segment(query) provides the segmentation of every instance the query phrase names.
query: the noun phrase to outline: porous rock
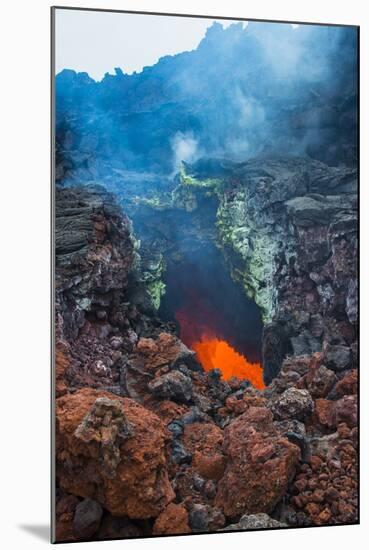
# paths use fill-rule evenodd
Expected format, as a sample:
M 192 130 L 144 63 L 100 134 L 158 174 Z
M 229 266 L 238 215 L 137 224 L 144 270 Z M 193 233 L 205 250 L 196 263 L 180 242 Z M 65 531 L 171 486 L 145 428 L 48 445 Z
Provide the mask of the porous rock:
M 170 372 L 152 380 L 148 385 L 149 390 L 155 395 L 165 399 L 170 399 L 174 401 L 182 402 L 186 403 L 190 401 L 192 397 L 192 383 L 190 378 L 179 371 L 174 370 Z
M 225 473 L 218 483 L 217 495 L 214 503 L 221 508 L 226 517 L 236 518 L 243 514 L 247 514 L 263 512 L 270 513 L 286 491 L 289 481 L 293 476 L 300 457 L 300 449 L 281 435 L 273 425 L 273 419 L 271 411 L 264 407 L 250 407 L 250 409 L 231 422 L 224 432 L 225 437 L 223 449 L 227 457 Z
M 282 420 L 290 418 L 302 420 L 312 413 L 314 405 L 311 395 L 307 390 L 300 390 L 294 387 L 289 388 L 273 401 L 271 405 L 271 409 L 276 419 Z
M 57 461 L 57 479 L 63 489 L 75 495 L 96 500 L 114 515 L 140 519 L 156 517 L 175 496 L 168 478 L 164 448 L 167 436 L 164 426 L 157 416 L 130 399 L 118 397 L 107 392 L 101 392 L 86 387 L 76 392 L 60 397 L 56 403 L 57 441 L 56 455 Z M 109 401 L 108 413 L 104 412 L 103 417 L 96 414 L 101 406 L 100 398 Z M 111 426 L 111 408 L 114 412 L 116 429 Z M 129 433 L 121 426 L 131 426 Z M 95 420 L 91 429 L 92 415 Z
M 180 504 L 170 503 L 160 514 L 156 519 L 153 528 L 153 534 L 159 535 L 166 534 L 183 534 L 192 532 L 189 526 L 189 515 L 184 505 Z
M 287 524 L 278 521 L 272 518 L 268 515 L 264 513 L 259 513 L 257 514 L 243 515 L 237 523 L 229 525 L 222 530 L 225 531 L 250 530 L 259 529 L 269 529 L 276 528 L 287 527 Z
M 220 509 L 209 505 L 197 503 L 192 506 L 189 515 L 190 525 L 193 532 L 202 532 L 215 531 L 221 529 L 225 523 L 225 519 L 223 514 Z

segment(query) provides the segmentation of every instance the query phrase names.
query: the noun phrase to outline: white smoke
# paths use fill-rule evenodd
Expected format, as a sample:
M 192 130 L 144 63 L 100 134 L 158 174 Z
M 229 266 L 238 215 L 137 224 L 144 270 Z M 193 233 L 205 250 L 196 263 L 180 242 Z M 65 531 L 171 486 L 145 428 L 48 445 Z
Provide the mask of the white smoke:
M 172 145 L 173 155 L 174 171 L 177 171 L 180 167 L 182 161 L 189 162 L 189 163 L 193 162 L 199 158 L 200 154 L 198 145 L 198 141 L 194 138 L 193 134 L 188 132 L 187 133 L 177 132 L 172 139 L 171 143 Z

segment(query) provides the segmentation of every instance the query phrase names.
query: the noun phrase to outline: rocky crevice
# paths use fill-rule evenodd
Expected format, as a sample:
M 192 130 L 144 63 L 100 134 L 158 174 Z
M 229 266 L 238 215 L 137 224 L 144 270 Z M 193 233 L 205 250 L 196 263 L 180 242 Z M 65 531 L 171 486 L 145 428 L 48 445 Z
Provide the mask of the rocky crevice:
M 244 163 L 204 159 L 191 166 L 184 164 L 175 188 L 168 199 L 161 201 L 160 196 L 150 202 L 150 207 L 156 210 L 159 219 L 164 215 L 176 217 L 184 233 L 189 230 L 181 226 L 181 211 L 185 211 L 197 243 L 209 239 L 221 249 L 234 281 L 242 286 L 246 295 L 255 301 L 260 308 L 264 319 L 263 358 L 266 381 L 270 382 L 280 369 L 283 359 L 288 353 L 297 355 L 310 354 L 336 343 L 347 347 L 346 354 L 356 354 L 355 333 L 357 313 L 356 289 L 357 271 L 357 178 L 356 169 L 344 167 L 329 167 L 318 161 L 291 158 L 248 161 Z M 208 233 L 199 222 L 211 209 L 215 218 L 213 235 Z M 173 243 L 162 244 L 164 257 Z M 160 221 L 156 227 L 160 233 Z

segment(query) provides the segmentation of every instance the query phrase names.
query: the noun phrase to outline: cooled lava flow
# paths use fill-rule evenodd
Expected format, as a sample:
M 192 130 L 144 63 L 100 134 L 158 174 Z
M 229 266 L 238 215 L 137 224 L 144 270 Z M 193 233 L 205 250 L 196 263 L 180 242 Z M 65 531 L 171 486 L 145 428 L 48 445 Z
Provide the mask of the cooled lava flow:
M 217 335 L 211 333 L 207 327 L 202 324 L 198 325 L 194 324 L 188 315 L 187 308 L 183 308 L 177 311 L 175 316 L 180 326 L 180 335 L 185 344 L 192 348 L 197 354 L 198 360 L 206 371 L 217 368 L 222 372 L 222 379 L 227 380 L 232 377 L 236 377 L 249 380 L 255 388 L 262 389 L 265 387 L 263 380 L 263 371 L 260 363 L 252 363 L 243 355 L 239 353 L 224 339 Z

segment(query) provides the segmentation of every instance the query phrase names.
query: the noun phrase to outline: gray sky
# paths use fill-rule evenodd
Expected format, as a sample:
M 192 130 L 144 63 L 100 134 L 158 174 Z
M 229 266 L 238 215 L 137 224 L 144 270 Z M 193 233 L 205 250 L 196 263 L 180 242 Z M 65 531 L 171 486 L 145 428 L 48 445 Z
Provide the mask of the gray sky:
M 114 67 L 121 67 L 125 73 L 140 72 L 144 66 L 152 65 L 162 56 L 195 49 L 205 34 L 207 28 L 212 25 L 213 20 L 207 19 L 142 15 L 104 12 L 82 11 L 57 9 L 56 14 L 56 73 L 66 67 L 78 71 L 87 71 L 95 80 L 100 80 L 106 72 L 114 73 Z M 225 27 L 234 21 L 220 21 Z

